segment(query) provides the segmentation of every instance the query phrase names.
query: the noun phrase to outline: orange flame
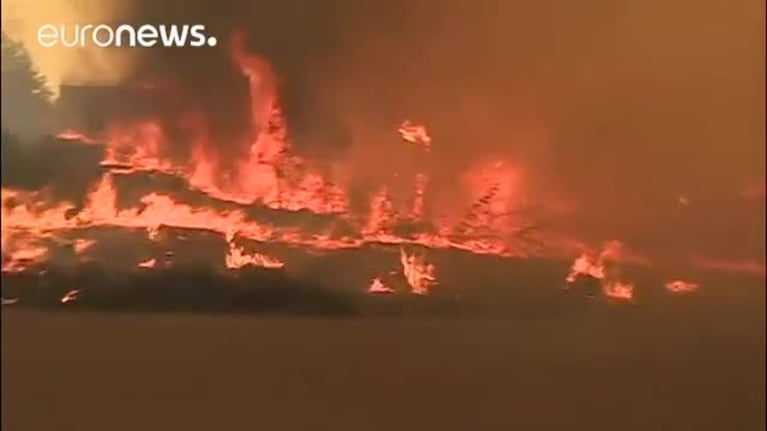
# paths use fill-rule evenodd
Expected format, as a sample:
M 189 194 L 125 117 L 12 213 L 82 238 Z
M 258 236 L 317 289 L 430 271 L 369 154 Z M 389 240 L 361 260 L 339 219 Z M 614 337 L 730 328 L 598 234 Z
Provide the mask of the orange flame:
M 61 304 L 66 304 L 78 300 L 82 291 L 83 290 L 77 289 L 67 291 L 64 296 L 60 299 Z
M 603 291 L 606 296 L 613 299 L 631 301 L 633 297 L 634 288 L 632 284 L 624 282 L 614 281 L 609 281 L 603 284 Z
M 412 293 L 419 295 L 424 295 L 428 294 L 431 288 L 436 284 L 435 267 L 431 264 L 426 264 L 423 256 L 412 255 L 408 255 L 402 247 L 400 250 L 400 260 L 405 278 L 410 286 Z
M 692 282 L 681 280 L 675 280 L 665 284 L 666 289 L 673 293 L 689 293 L 698 290 L 699 286 L 698 284 Z
M 229 248 L 225 261 L 226 267 L 230 269 L 239 269 L 248 266 L 276 269 L 284 268 L 285 264 L 281 261 L 275 258 L 263 254 L 257 253 L 248 254 L 244 251 L 244 247 L 237 246 L 233 243 L 235 232 L 231 230 L 226 232 L 226 238 Z
M 3 246 L 3 253 L 4 257 L 2 267 L 2 272 L 6 273 L 23 272 L 29 267 L 36 264 L 40 264 L 46 261 L 49 255 L 48 248 L 41 245 L 36 244 L 33 239 L 23 238 L 19 238 L 13 241 L 4 241 Z
M 352 225 L 354 233 L 337 235 L 333 229 L 319 233 L 300 227 L 278 228 L 272 224 L 254 221 L 242 210 L 218 210 L 179 203 L 169 196 L 152 192 L 141 198 L 142 208 L 117 209 L 112 175 L 106 174 L 90 192 L 85 208 L 73 216 L 67 216 L 74 206 L 67 203 L 41 211 L 32 196 L 24 203 L 15 203 L 3 209 L 3 236 L 8 231 L 21 232 L 34 238 L 95 226 L 108 226 L 147 230 L 150 240 L 159 240 L 159 228 L 163 226 L 217 232 L 223 234 L 233 227 L 245 238 L 262 242 L 278 242 L 324 250 L 359 247 L 369 243 L 396 245 L 412 244 L 432 248 L 453 248 L 475 253 L 522 257 L 542 253 L 514 236 L 526 223 L 508 214 L 519 204 L 519 173 L 506 162 L 493 161 L 470 185 L 475 204 L 461 217 L 462 209 L 441 211 L 439 220 L 429 220 L 424 212 L 428 174 L 420 172 L 415 178 L 414 200 L 406 214 L 396 212 L 386 186 L 372 198 L 370 212 L 366 218 L 351 214 L 346 190 L 330 178 L 309 168 L 309 164 L 291 153 L 285 121 L 278 106 L 276 78 L 268 61 L 247 52 L 244 36 L 238 33 L 231 42 L 232 61 L 248 80 L 250 87 L 252 141 L 248 155 L 234 164 L 234 171 L 222 169 L 221 158 L 210 139 L 205 118 L 197 113 L 186 113 L 177 123 L 192 135 L 191 157 L 185 161 L 168 156 L 168 133 L 157 119 L 147 118 L 134 122 L 116 122 L 109 126 L 103 138 L 90 138 L 73 131 L 62 132 L 62 137 L 102 143 L 107 149 L 102 165 L 114 175 L 145 171 L 157 172 L 183 179 L 191 189 L 200 191 L 219 201 L 245 205 L 257 204 L 278 211 L 306 211 L 316 214 L 337 216 L 337 224 Z M 432 143 L 425 127 L 406 121 L 398 129 L 404 140 L 427 147 Z M 406 236 L 393 233 L 397 224 L 409 220 L 434 224 L 437 232 L 412 232 Z M 3 189 L 3 203 L 9 205 L 14 191 Z
M 145 260 L 138 263 L 138 267 L 143 268 L 149 269 L 150 268 L 154 268 L 157 262 L 155 258 L 152 258 Z
M 380 278 L 375 278 L 371 283 L 368 288 L 367 292 L 371 294 L 394 294 L 395 290 L 387 286 L 382 282 Z
M 636 260 L 638 259 L 625 252 L 625 249 L 621 243 L 617 241 L 611 241 L 604 244 L 602 249 L 598 254 L 588 253 L 584 253 L 575 259 L 567 276 L 566 281 L 568 285 L 575 283 L 579 278 L 585 276 L 593 278 L 600 281 L 603 293 L 606 297 L 619 300 L 633 300 L 634 286 L 630 283 L 619 280 L 613 275 L 608 272 L 606 267 L 611 263 L 625 262 L 627 260 Z
M 398 131 L 404 141 L 420 146 L 426 151 L 430 151 L 431 145 L 431 139 L 424 125 L 411 123 L 410 120 L 405 120 L 398 129 Z
M 176 122 L 189 137 L 191 146 L 188 156 L 171 155 L 171 141 L 176 134 L 157 118 L 113 122 L 99 136 L 87 136 L 73 129 L 60 132 L 59 139 L 106 147 L 101 165 L 107 171 L 89 191 L 84 207 L 75 212 L 73 203 L 47 204 L 44 194 L 2 189 L 2 229 L 3 271 L 21 271 L 50 259 L 47 240 L 57 240 L 88 228 L 105 227 L 144 230 L 151 241 L 159 241 L 162 227 L 185 229 L 217 233 L 228 243 L 225 265 L 231 269 L 253 266 L 276 269 L 286 267 L 280 259 L 258 253 L 248 253 L 234 242 L 235 236 L 258 243 L 279 243 L 316 250 L 358 248 L 369 244 L 399 246 L 403 274 L 413 294 L 428 294 L 437 282 L 434 265 L 426 263 L 424 257 L 407 254 L 404 246 L 438 249 L 455 249 L 482 255 L 513 257 L 546 256 L 565 251 L 565 241 L 553 234 L 543 234 L 523 214 L 529 207 L 526 191 L 526 171 L 506 158 L 496 157 L 478 162 L 460 176 L 460 190 L 468 202 L 451 202 L 443 207 L 428 199 L 429 172 L 420 172 L 413 177 L 411 200 L 405 205 L 386 184 L 377 184 L 377 192 L 369 198 L 368 214 L 352 210 L 347 184 L 296 155 L 290 145 L 287 123 L 279 106 L 277 75 L 267 60 L 248 52 L 244 35 L 237 33 L 231 41 L 231 60 L 248 82 L 250 99 L 249 134 L 243 154 L 238 160 L 225 160 L 213 139 L 206 118 L 198 112 L 185 112 Z M 184 203 L 171 196 L 158 192 L 145 194 L 135 206 L 119 207 L 114 175 L 153 172 L 181 179 L 188 188 L 206 195 L 222 205 L 214 207 Z M 633 299 L 634 287 L 609 272 L 610 263 L 627 262 L 647 263 L 645 258 L 631 254 L 617 242 L 607 243 L 598 253 L 584 253 L 576 258 L 566 279 L 570 284 L 583 275 L 600 280 L 605 297 L 627 300 Z M 332 221 L 318 231 L 304 225 L 285 226 L 250 215 L 252 207 L 280 212 L 303 212 Z M 424 151 L 431 151 L 432 139 L 425 125 L 404 121 L 397 130 L 402 140 Z M 737 263 L 708 260 L 697 262 L 703 266 L 739 271 L 764 273 L 763 262 Z M 389 293 L 393 290 L 376 277 L 367 289 L 372 293 Z M 81 256 L 94 242 L 78 238 L 73 248 Z M 402 224 L 429 227 L 417 232 L 400 233 Z M 156 258 L 137 263 L 143 269 L 157 266 Z M 61 300 L 74 301 L 80 291 L 73 290 Z M 680 195 L 679 205 L 689 205 L 689 199 Z
M 80 238 L 75 240 L 74 249 L 77 255 L 81 255 L 93 246 L 97 241 L 90 239 L 84 239 Z

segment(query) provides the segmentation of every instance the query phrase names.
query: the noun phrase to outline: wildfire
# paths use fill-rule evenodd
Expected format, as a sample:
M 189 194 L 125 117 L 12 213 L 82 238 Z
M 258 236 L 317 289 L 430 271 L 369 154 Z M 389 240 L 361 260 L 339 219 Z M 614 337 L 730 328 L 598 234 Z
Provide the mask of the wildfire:
M 311 164 L 294 155 L 287 137 L 287 125 L 279 108 L 274 72 L 266 60 L 248 53 L 243 35 L 237 34 L 231 42 L 232 62 L 249 81 L 252 140 L 246 156 L 224 169 L 222 159 L 210 137 L 205 117 L 195 112 L 186 113 L 177 123 L 190 138 L 191 150 L 187 160 L 171 155 L 169 137 L 173 132 L 155 118 L 113 122 L 102 136 L 90 137 L 73 130 L 62 131 L 61 138 L 105 145 L 106 149 L 102 165 L 107 171 L 89 193 L 85 207 L 72 216 L 74 205 L 67 203 L 41 209 L 34 195 L 19 202 L 16 191 L 3 190 L 3 234 L 15 232 L 34 239 L 93 227 L 106 226 L 146 230 L 151 240 L 159 241 L 160 226 L 225 233 L 233 228 L 245 239 L 325 250 L 361 247 L 366 244 L 417 245 L 432 248 L 452 248 L 480 254 L 523 257 L 539 253 L 528 239 L 514 236 L 523 221 L 506 217 L 519 190 L 513 178 L 515 173 L 506 162 L 490 161 L 481 182 L 471 183 L 469 210 L 444 217 L 449 210 L 426 211 L 428 172 L 420 172 L 413 177 L 412 205 L 407 208 L 395 208 L 389 188 L 384 185 L 371 197 L 369 214 L 365 218 L 351 212 L 347 191 L 331 178 L 310 168 Z M 229 209 L 217 209 L 183 203 L 162 192 L 147 193 L 132 207 L 118 209 L 114 176 L 153 172 L 183 180 L 190 189 L 229 205 Z M 270 221 L 254 220 L 243 210 L 242 205 L 264 207 L 270 210 L 289 212 L 305 211 L 311 214 L 336 217 L 331 225 L 319 231 L 312 231 L 303 226 L 279 227 Z M 398 129 L 404 141 L 430 148 L 431 139 L 424 126 L 406 121 Z M 238 268 L 244 255 L 242 250 L 230 245 L 227 264 Z M 399 226 L 416 220 L 424 230 L 419 232 L 410 229 L 407 235 L 396 233 Z M 268 267 L 276 267 L 277 263 L 264 257 L 252 257 Z M 30 247 L 11 247 L 27 254 L 32 253 Z M 37 260 L 45 260 L 40 248 Z
M 237 157 L 223 153 L 211 133 L 212 128 L 205 116 L 191 108 L 171 121 L 160 117 L 115 120 L 102 131 L 91 135 L 67 128 L 58 138 L 83 144 L 104 146 L 103 175 L 92 185 L 82 206 L 69 202 L 51 202 L 44 193 L 2 189 L 2 272 L 21 272 L 50 261 L 52 246 L 99 227 L 144 232 L 155 248 L 169 240 L 163 233 L 171 229 L 218 234 L 226 244 L 226 256 L 216 256 L 229 270 L 251 267 L 283 269 L 287 263 L 266 254 L 247 251 L 234 237 L 249 244 L 283 245 L 310 251 L 322 251 L 361 248 L 369 245 L 399 248 L 399 267 L 412 294 L 427 295 L 437 283 L 435 267 L 421 254 L 409 254 L 405 249 L 452 249 L 476 254 L 506 257 L 560 257 L 569 252 L 567 235 L 544 231 L 531 220 L 526 171 L 507 157 L 489 157 L 471 164 L 468 170 L 458 173 L 455 192 L 448 204 L 434 197 L 429 169 L 420 168 L 402 183 L 412 185 L 404 191 L 389 183 L 376 183 L 358 206 L 356 188 L 344 179 L 295 154 L 279 100 L 277 78 L 269 61 L 248 52 L 244 35 L 236 34 L 230 45 L 232 63 L 249 83 L 249 133 Z M 583 276 L 598 280 L 605 297 L 632 301 L 635 289 L 615 271 L 620 262 L 647 263 L 643 257 L 630 254 L 619 242 L 611 242 L 595 253 L 586 251 L 576 258 L 565 281 L 571 285 Z M 152 181 L 170 179 L 186 188 L 184 195 L 155 189 L 125 204 L 120 180 L 134 178 L 141 173 Z M 412 157 L 427 158 L 433 142 L 426 126 L 406 120 L 396 129 L 402 141 L 417 148 Z M 764 263 L 699 260 L 698 265 L 725 270 L 764 274 Z M 389 281 L 376 276 L 366 290 L 370 293 L 395 293 Z M 143 261 L 131 260 L 128 265 L 151 270 L 165 264 L 147 252 Z M 96 241 L 77 237 L 72 244 L 77 258 L 83 258 Z M 665 285 L 672 293 L 697 290 L 695 283 L 675 281 Z M 76 300 L 82 291 L 73 289 L 61 298 L 62 304 Z M 174 151 L 177 136 L 184 136 L 185 152 Z M 678 205 L 689 206 L 689 199 L 680 195 Z

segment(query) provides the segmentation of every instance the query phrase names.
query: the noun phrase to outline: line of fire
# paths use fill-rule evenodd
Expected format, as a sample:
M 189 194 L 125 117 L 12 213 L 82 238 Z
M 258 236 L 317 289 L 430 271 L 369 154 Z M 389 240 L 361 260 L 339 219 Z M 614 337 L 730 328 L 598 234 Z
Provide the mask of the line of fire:
M 337 289 L 369 301 L 417 300 L 457 304 L 471 295 L 476 284 L 496 284 L 499 290 L 519 291 L 518 280 L 532 280 L 538 295 L 597 299 L 608 304 L 638 304 L 660 297 L 693 297 L 706 290 L 705 277 L 740 277 L 759 280 L 764 277 L 764 262 L 757 259 L 721 259 L 692 251 L 672 264 L 619 238 L 585 238 L 544 221 L 553 212 L 524 198 L 524 169 L 512 160 L 497 157 L 481 161 L 456 175 L 459 184 L 454 193 L 435 193 L 428 161 L 440 145 L 439 135 L 417 118 L 403 118 L 391 127 L 389 145 L 413 161 L 403 172 L 391 165 L 393 184 L 377 184 L 362 193 L 350 185 L 342 170 L 301 156 L 291 145 L 291 132 L 281 108 L 276 74 L 268 60 L 248 51 L 242 35 L 234 35 L 229 48 L 233 67 L 240 71 L 248 131 L 244 151 L 222 152 L 203 114 L 193 107 L 167 115 L 147 116 L 146 112 L 165 112 L 165 105 L 177 103 L 173 87 L 156 81 L 121 86 L 61 85 L 56 105 L 59 131 L 44 143 L 46 158 L 40 161 L 68 184 L 2 185 L 2 305 L 46 304 L 58 307 L 97 304 L 139 304 L 157 301 L 167 307 L 197 301 L 204 307 L 262 306 L 275 300 L 285 307 L 305 300 L 345 310 L 346 304 L 329 293 Z M 668 204 L 676 212 L 696 205 L 683 195 Z M 3 170 L 18 171 L 26 168 L 21 162 Z M 194 293 L 193 285 L 204 286 L 206 294 Z M 11 147 L 4 135 L 3 151 Z

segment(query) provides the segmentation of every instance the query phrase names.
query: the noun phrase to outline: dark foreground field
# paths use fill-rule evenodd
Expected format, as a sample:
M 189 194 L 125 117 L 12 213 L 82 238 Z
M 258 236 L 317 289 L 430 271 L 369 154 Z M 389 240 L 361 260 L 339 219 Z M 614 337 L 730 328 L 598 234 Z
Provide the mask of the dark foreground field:
M 246 315 L 106 314 L 90 311 L 57 312 L 4 308 L 2 315 L 2 419 L 4 431 L 65 430 L 85 431 L 216 430 L 652 430 L 760 430 L 765 428 L 765 339 L 763 291 L 718 304 L 707 301 L 682 301 L 662 307 L 619 308 L 587 302 L 577 312 L 519 317 L 410 317 L 388 318 L 356 317 L 273 317 Z

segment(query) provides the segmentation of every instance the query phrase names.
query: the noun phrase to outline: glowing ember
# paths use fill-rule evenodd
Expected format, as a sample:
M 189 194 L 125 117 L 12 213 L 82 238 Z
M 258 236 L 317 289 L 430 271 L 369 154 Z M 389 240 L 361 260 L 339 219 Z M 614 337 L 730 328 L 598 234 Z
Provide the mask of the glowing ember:
M 143 268 L 154 268 L 157 262 L 155 258 L 152 258 L 148 259 L 138 263 L 138 267 Z
M 0 305 L 5 306 L 9 305 L 13 305 L 19 302 L 19 299 L 17 298 L 0 298 Z
M 60 300 L 61 304 L 66 304 L 77 300 L 82 292 L 83 291 L 79 289 L 75 289 L 67 292 Z
M 375 278 L 371 283 L 368 288 L 367 292 L 371 294 L 394 294 L 395 290 L 387 286 L 382 282 L 380 278 Z
M 687 293 L 696 291 L 699 287 L 699 285 L 695 283 L 687 281 L 681 280 L 675 280 L 665 284 L 666 289 L 674 293 Z
M 98 142 L 82 133 L 71 129 L 66 129 L 58 134 L 57 137 L 62 140 L 69 140 L 81 142 L 87 144 L 98 144 Z
M 420 146 L 425 150 L 429 152 L 431 145 L 431 138 L 428 133 L 425 126 L 411 123 L 408 119 L 401 124 L 398 130 L 403 140 L 410 143 Z

